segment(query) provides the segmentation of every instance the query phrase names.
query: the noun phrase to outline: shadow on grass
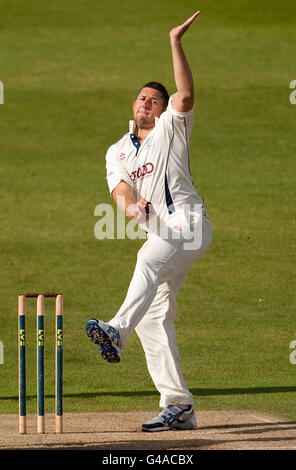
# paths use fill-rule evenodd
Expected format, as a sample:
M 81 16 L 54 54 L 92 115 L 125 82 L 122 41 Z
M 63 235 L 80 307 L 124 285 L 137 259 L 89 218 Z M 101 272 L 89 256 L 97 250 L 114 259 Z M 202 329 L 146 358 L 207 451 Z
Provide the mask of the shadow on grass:
M 236 388 L 190 388 L 190 390 L 194 395 L 201 396 L 235 395 L 271 394 L 280 393 L 287 393 L 296 392 L 296 386 L 273 386 L 271 387 L 258 387 Z M 64 398 L 93 398 L 105 396 L 135 397 L 136 396 L 142 397 L 155 396 L 159 395 L 157 391 L 151 390 L 136 391 L 130 390 L 132 391 L 109 391 L 87 392 L 64 393 Z M 18 400 L 18 396 L 8 396 L 6 397 L 0 397 L 0 400 Z M 28 399 L 37 397 L 35 395 L 27 395 Z M 54 398 L 54 395 L 46 395 L 47 398 Z

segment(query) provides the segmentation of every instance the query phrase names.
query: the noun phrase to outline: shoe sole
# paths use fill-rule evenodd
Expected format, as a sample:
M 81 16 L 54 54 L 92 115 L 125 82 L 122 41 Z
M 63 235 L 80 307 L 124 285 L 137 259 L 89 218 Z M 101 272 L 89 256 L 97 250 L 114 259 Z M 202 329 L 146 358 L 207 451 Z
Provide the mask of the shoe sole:
M 113 351 L 113 352 L 106 351 L 103 349 L 101 349 L 101 355 L 104 360 L 110 363 L 116 363 L 120 362 L 120 358 L 117 353 L 118 352 Z M 103 348 L 102 345 L 101 348 Z
M 87 328 L 87 335 L 92 342 L 97 345 L 101 346 L 101 354 L 102 358 L 108 362 L 112 363 L 116 363 L 120 362 L 120 358 L 117 351 L 112 345 L 111 341 L 107 334 L 97 325 L 91 323 Z
M 174 431 L 186 431 L 193 430 L 197 428 L 197 426 L 181 427 L 174 426 L 165 428 L 164 427 L 146 428 L 142 427 L 142 432 L 155 432 Z

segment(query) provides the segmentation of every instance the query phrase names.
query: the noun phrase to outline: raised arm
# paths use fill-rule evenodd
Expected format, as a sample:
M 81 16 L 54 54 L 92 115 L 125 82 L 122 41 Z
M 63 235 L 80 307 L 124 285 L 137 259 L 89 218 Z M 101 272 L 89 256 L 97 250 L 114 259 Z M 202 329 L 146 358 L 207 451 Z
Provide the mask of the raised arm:
M 182 37 L 196 18 L 201 13 L 198 11 L 188 19 L 181 25 L 174 28 L 170 31 L 170 37 L 172 54 L 174 75 L 177 91 L 174 95 L 173 100 L 173 108 L 179 112 L 186 112 L 192 109 L 194 102 L 194 83 L 190 67 L 185 56 L 181 42 Z

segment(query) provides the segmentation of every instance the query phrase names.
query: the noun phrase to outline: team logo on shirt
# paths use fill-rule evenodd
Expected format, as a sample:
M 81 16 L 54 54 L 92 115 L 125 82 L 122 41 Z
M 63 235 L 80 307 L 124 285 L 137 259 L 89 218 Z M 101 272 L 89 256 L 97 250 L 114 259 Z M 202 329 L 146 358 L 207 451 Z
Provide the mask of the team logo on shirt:
M 149 175 L 153 172 L 154 168 L 154 166 L 151 162 L 147 162 L 147 163 L 141 166 L 136 170 L 131 173 L 130 176 L 133 182 L 134 183 L 135 183 L 139 180 L 143 179 L 145 176 Z
M 121 161 L 125 160 L 125 153 L 122 152 L 120 155 L 120 160 L 123 160 Z

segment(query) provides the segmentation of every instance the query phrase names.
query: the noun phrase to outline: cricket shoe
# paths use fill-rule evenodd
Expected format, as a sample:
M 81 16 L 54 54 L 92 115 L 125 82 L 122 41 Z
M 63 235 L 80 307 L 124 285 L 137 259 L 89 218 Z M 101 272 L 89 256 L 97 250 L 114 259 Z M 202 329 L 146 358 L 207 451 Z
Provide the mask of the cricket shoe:
M 116 363 L 120 361 L 121 353 L 121 344 L 119 331 L 117 329 L 102 321 L 94 318 L 91 318 L 86 325 L 86 333 L 92 342 L 100 346 L 101 356 L 108 362 L 112 363 Z
M 142 426 L 142 431 L 147 432 L 155 432 L 173 430 L 173 429 L 180 430 L 191 430 L 196 428 L 197 424 L 195 413 L 191 405 L 169 405 L 157 416 L 151 420 L 146 422 Z

